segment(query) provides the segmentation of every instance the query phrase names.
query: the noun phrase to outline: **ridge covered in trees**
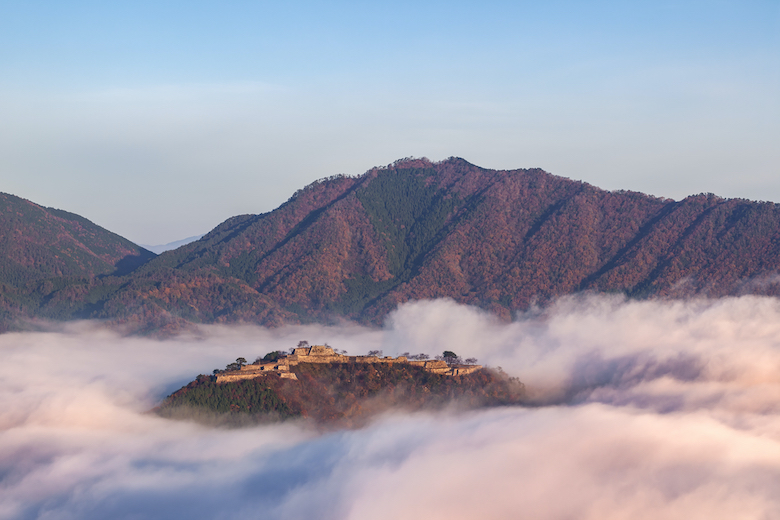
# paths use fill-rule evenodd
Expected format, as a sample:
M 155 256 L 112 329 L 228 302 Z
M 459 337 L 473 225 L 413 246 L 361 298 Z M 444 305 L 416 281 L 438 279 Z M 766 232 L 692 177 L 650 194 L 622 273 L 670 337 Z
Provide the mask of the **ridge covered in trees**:
M 59 318 L 90 317 L 124 322 L 142 331 L 195 323 L 247 322 L 274 325 L 346 318 L 376 324 L 401 303 L 411 300 L 444 297 L 486 309 L 504 317 L 563 295 L 583 291 L 618 292 L 634 298 L 780 294 L 780 208 L 777 204 L 699 194 L 677 201 L 624 191 L 611 192 L 536 169 L 487 170 L 455 157 L 435 164 L 425 159 L 405 159 L 355 177 L 340 175 L 318 181 L 296 192 L 285 204 L 266 214 L 233 216 L 197 241 L 154 257 L 142 255 L 134 270 L 124 273 L 106 266 L 99 276 L 88 276 L 77 284 L 58 282 L 58 271 L 28 255 L 25 267 L 52 281 L 45 298 L 30 283 L 4 286 L 5 313 Z M 29 225 L 18 232 L 16 224 L 4 216 L 4 235 L 34 233 Z M 6 259 L 1 273 L 16 269 Z
M 117 288 L 112 284 L 100 284 L 100 288 L 95 290 L 97 279 L 109 277 L 120 278 L 157 255 L 78 215 L 57 209 L 43 207 L 24 199 L 0 192 L 0 332 L 14 316 L 22 315 L 58 319 L 90 316 L 101 299 Z
M 255 378 L 225 383 L 216 383 L 216 376 L 200 375 L 193 381 L 166 398 L 154 411 L 158 415 L 170 418 L 191 419 L 214 424 L 241 425 L 295 418 L 307 418 L 322 426 L 356 427 L 363 424 L 375 415 L 391 409 L 402 409 L 407 411 L 436 410 L 451 406 L 469 409 L 483 407 L 522 404 L 526 389 L 520 381 L 498 370 L 482 369 L 467 375 L 451 376 L 429 372 L 418 366 L 400 363 L 301 363 L 290 368 L 298 379 L 284 379 L 275 371 Z M 238 358 L 236 362 L 228 365 L 226 370 L 238 370 L 245 358 Z M 265 359 L 280 353 L 270 353 Z

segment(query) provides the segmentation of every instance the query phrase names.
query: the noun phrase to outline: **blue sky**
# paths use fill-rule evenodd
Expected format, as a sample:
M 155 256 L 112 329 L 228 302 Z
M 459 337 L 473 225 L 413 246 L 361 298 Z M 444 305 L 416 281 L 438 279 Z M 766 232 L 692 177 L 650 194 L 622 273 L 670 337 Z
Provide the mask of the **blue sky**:
M 608 189 L 632 189 L 674 198 L 702 192 L 780 202 L 780 1 L 542 2 L 165 2 L 1 2 L 0 10 L 0 190 L 74 212 L 140 243 L 162 243 L 204 232 L 234 214 L 270 211 L 306 183 L 336 173 L 356 174 L 405 156 L 426 156 L 436 161 L 455 155 L 488 168 L 536 167 Z

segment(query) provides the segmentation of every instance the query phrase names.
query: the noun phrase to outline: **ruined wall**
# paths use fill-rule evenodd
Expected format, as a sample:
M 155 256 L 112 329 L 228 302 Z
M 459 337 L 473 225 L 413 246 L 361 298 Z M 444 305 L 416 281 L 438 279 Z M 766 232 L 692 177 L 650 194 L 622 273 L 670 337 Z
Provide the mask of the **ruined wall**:
M 449 375 L 464 375 L 469 374 L 481 369 L 482 365 L 448 365 L 444 360 L 432 360 L 416 361 L 417 360 L 407 362 L 410 364 L 423 367 L 426 370 L 433 373 Z
M 256 378 L 268 373 L 278 373 L 283 377 L 297 379 L 297 377 L 290 377 L 289 364 L 278 362 L 272 362 L 263 364 L 242 366 L 240 370 L 221 373 L 216 375 L 217 383 L 240 381 L 240 380 Z
M 301 363 L 401 363 L 419 366 L 430 372 L 445 375 L 466 375 L 481 369 L 481 365 L 448 365 L 444 360 L 417 360 L 409 361 L 407 357 L 401 356 L 394 358 L 388 356 L 380 358 L 376 356 L 347 356 L 336 353 L 331 347 L 320 345 L 315 345 L 311 347 L 295 348 L 292 354 L 275 362 L 242 366 L 240 370 L 222 373 L 217 375 L 217 383 L 236 381 L 258 377 L 268 373 L 278 373 L 282 378 L 297 379 L 296 375 L 290 371 L 290 366 L 295 366 Z
M 473 373 L 483 368 L 481 365 L 458 365 L 452 367 L 452 375 L 461 375 L 461 376 Z
M 330 347 L 322 345 L 315 345 L 311 347 L 295 348 L 292 354 L 285 359 L 289 365 L 295 365 L 301 362 L 314 363 L 344 363 L 349 362 L 349 357 L 337 353 Z

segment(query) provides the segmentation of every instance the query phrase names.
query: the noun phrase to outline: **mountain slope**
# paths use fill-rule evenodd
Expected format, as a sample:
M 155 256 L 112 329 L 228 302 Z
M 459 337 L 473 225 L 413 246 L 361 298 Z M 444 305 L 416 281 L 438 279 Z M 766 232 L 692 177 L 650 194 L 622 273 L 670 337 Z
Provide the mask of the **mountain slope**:
M 772 277 L 780 267 L 780 210 L 776 204 L 698 195 L 677 202 L 632 192 L 610 192 L 538 170 L 493 171 L 477 167 L 459 158 L 436 163 L 423 160 L 407 160 L 354 177 L 339 176 L 319 181 L 297 192 L 288 202 L 268 214 L 236 216 L 224 222 L 200 240 L 159 256 L 133 274 L 134 282 L 154 288 L 120 292 L 130 301 L 147 301 L 194 321 L 224 321 L 245 320 L 273 323 L 311 319 L 326 320 L 344 316 L 378 323 L 398 304 L 412 299 L 450 297 L 460 302 L 482 306 L 504 316 L 561 295 L 584 290 L 623 292 L 636 297 L 740 294 L 745 292 L 777 294 L 779 286 Z M 240 293 L 238 298 L 225 299 L 219 295 L 229 287 Z M 163 292 L 181 297 L 160 299 Z
M 773 203 L 721 198 L 705 193 L 677 201 L 631 192 L 611 192 L 535 169 L 503 171 L 482 169 L 458 158 L 435 163 L 423 159 L 403 160 L 356 177 L 336 176 L 318 181 L 295 193 L 285 204 L 266 214 L 237 216 L 227 220 L 199 240 L 159 255 L 125 276 L 98 277 L 83 287 L 53 288 L 39 314 L 51 317 L 85 316 L 123 321 L 144 329 L 194 322 L 251 322 L 267 324 L 348 319 L 378 324 L 399 304 L 409 300 L 444 297 L 479 306 L 506 318 L 536 302 L 542 304 L 559 296 L 585 290 L 624 293 L 632 297 L 722 296 L 748 293 L 778 295 L 780 291 L 780 207 Z
M 78 215 L 57 209 L 43 207 L 16 196 L 0 193 L 0 310 L 8 315 L 18 314 L 27 315 L 37 314 L 41 306 L 57 294 L 74 285 L 84 285 L 99 276 L 127 274 L 156 255 Z

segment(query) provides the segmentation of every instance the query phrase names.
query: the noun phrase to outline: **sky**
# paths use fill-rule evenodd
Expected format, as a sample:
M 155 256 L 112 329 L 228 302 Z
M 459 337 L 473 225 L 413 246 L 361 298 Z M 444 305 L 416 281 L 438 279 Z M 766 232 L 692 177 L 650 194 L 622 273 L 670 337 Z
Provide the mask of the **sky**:
M 44 205 L 75 212 L 136 242 L 152 246 L 203 233 L 232 215 L 271 211 L 307 183 L 333 174 L 354 174 L 410 156 L 441 160 L 454 155 L 490 169 L 538 168 L 607 189 L 630 189 L 677 199 L 700 192 L 780 202 L 780 4 L 777 0 L 473 2 L 454 1 L 376 2 L 123 1 L 0 2 L 0 189 Z
M 543 312 L 529 313 L 508 324 L 479 310 L 444 300 L 407 303 L 394 312 L 382 330 L 346 324 L 338 326 L 307 325 L 267 329 L 251 326 L 203 326 L 195 333 L 164 340 L 122 336 L 93 321 L 53 325 L 47 331 L 0 334 L 0 519 L 257 519 L 468 519 L 503 520 L 509 518 L 608 520 L 779 518 L 780 510 L 780 303 L 774 298 L 748 296 L 708 301 L 630 301 L 614 296 L 565 297 Z M 523 380 L 535 405 L 430 413 L 387 413 L 362 429 L 318 432 L 304 421 L 231 429 L 163 419 L 147 412 L 161 399 L 196 376 L 226 365 L 240 355 L 250 360 L 269 351 L 293 347 L 301 338 L 362 355 L 375 348 L 393 356 L 405 351 L 433 353 L 441 343 L 463 357 L 473 356 Z

